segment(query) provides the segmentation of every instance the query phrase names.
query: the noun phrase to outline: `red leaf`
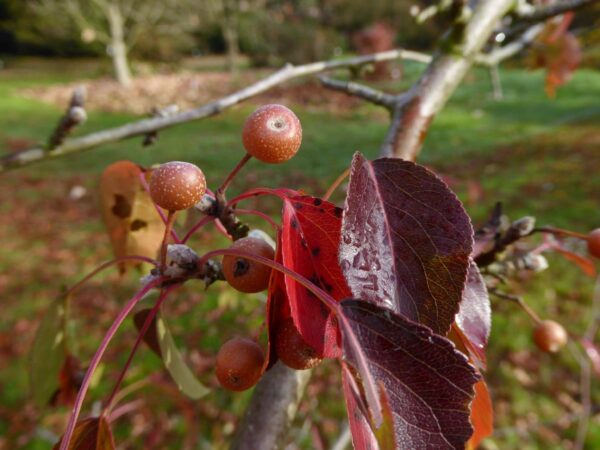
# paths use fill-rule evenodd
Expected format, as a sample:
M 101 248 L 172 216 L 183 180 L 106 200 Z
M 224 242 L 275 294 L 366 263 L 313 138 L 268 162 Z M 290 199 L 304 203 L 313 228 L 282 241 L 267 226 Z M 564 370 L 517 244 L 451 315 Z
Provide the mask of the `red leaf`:
M 67 353 L 63 365 L 59 374 L 59 387 L 53 396 L 50 402 L 51 406 L 64 405 L 73 405 L 85 374 L 81 367 L 80 360 L 73 356 Z
M 395 438 L 393 416 L 389 402 L 384 388 L 380 385 L 380 401 L 382 406 L 383 418 L 382 425 L 377 429 L 374 424 L 369 422 L 368 415 L 368 410 L 361 396 L 360 387 L 350 369 L 346 364 L 342 363 L 342 378 L 343 386 L 353 443 L 354 449 L 369 450 L 394 450 L 398 448 Z
M 263 370 L 267 370 L 273 366 L 277 360 L 275 339 L 276 339 L 278 326 L 291 316 L 288 298 L 286 293 L 285 278 L 281 272 L 273 270 L 271 276 L 268 291 L 268 295 L 266 307 L 266 315 L 268 335 L 268 343 L 267 356 Z M 277 240 L 275 261 L 282 264 L 281 239 L 281 233 L 278 233 Z
M 477 366 L 485 368 L 486 362 L 485 348 L 486 348 L 491 328 L 491 309 L 489 297 L 485 283 L 476 264 L 472 262 L 468 270 L 467 281 L 460 306 L 459 312 L 456 316 L 456 323 L 459 329 L 458 334 Z
M 97 417 L 93 418 L 87 418 L 78 422 L 75 428 L 68 450 L 114 450 L 115 446 L 114 439 L 107 420 L 103 417 Z M 53 450 L 59 450 L 61 442 L 60 440 L 53 448 Z
M 156 317 L 154 317 L 148 329 L 142 339 L 149 347 L 155 354 L 162 358 L 160 346 L 157 333 L 156 322 Z M 152 308 L 147 308 L 139 311 L 133 316 L 134 323 L 138 331 L 142 331 L 141 330 L 148 315 L 151 312 Z
M 442 181 L 426 169 L 411 162 L 395 159 L 381 159 L 370 162 L 357 152 L 353 162 L 342 228 L 342 242 L 340 248 L 340 258 L 342 269 L 354 296 L 388 307 L 410 319 L 428 326 L 438 333 L 445 334 L 449 329 L 459 308 L 473 244 L 470 220 L 460 202 Z
M 351 295 L 338 262 L 342 210 L 331 203 L 309 196 L 297 196 L 284 199 L 283 214 L 282 250 L 283 264 L 311 281 L 338 301 Z M 300 333 L 306 342 L 315 349 L 318 355 L 332 358 L 340 355 L 337 321 L 331 311 L 308 290 L 290 278 L 286 278 L 286 287 L 293 319 Z
M 352 436 L 353 445 L 355 449 L 368 450 L 378 450 L 379 446 L 370 424 L 366 416 L 368 413 L 360 397 L 359 387 L 346 365 L 342 363 L 342 379 L 344 395 L 347 409 L 349 423 Z
M 345 360 L 358 371 L 373 423 L 377 426 L 385 422 L 384 404 L 379 393 L 382 388 L 388 398 L 394 425 L 394 437 L 400 448 L 421 449 L 463 449 L 473 431 L 469 418 L 469 406 L 474 394 L 473 386 L 479 379 L 477 372 L 467 361 L 466 357 L 447 339 L 432 333 L 430 329 L 413 322 L 386 308 L 363 300 L 344 300 L 341 304 L 339 320 Z
M 537 45 L 533 46 L 533 53 L 534 67 L 546 67 L 546 74 L 545 89 L 548 96 L 553 98 L 556 93 L 556 88 L 566 83 L 570 79 L 582 60 L 582 53 L 580 44 L 576 36 L 569 32 L 567 30 L 573 18 L 573 14 L 565 14 L 562 21 L 558 23 L 554 22 L 549 22 L 544 30 L 540 35 L 537 41 Z
M 467 444 L 467 449 L 469 450 L 477 448 L 483 439 L 491 435 L 493 431 L 493 411 L 492 404 L 488 389 L 484 380 L 481 380 L 475 384 L 475 396 L 471 408 L 471 422 L 475 431 Z

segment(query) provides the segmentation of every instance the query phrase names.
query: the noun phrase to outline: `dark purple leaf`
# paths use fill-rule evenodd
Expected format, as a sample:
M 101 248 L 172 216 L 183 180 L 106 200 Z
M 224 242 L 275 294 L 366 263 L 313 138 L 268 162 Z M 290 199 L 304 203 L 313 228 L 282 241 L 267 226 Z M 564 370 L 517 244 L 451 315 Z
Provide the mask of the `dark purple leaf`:
M 486 359 L 485 352 L 491 328 L 491 309 L 489 297 L 485 283 L 476 264 L 472 262 L 469 268 L 464 292 L 459 311 L 456 317 L 456 323 L 461 331 L 461 337 L 468 351 L 475 362 L 484 367 Z
M 340 246 L 340 263 L 353 295 L 387 307 L 442 334 L 448 331 L 458 311 L 472 248 L 472 229 L 470 221 L 461 203 L 442 181 L 426 169 L 411 162 L 395 159 L 381 159 L 369 162 L 358 153 L 354 156 L 342 228 L 342 238 Z
M 339 320 L 345 359 L 359 374 L 364 394 L 376 428 L 385 422 L 380 392 L 381 388 L 385 389 L 393 417 L 395 441 L 401 449 L 463 449 L 473 431 L 469 420 L 470 412 L 469 407 L 474 395 L 474 384 L 480 379 L 476 371 L 450 341 L 433 333 L 429 328 L 419 325 L 384 307 L 362 300 L 346 300 L 341 303 Z
M 115 450 L 115 444 L 112 432 L 106 418 L 103 417 L 85 418 L 78 422 L 76 426 L 71 440 L 69 444 L 69 450 Z M 60 448 L 61 440 L 52 448 L 56 450 Z
M 156 316 L 152 320 L 152 321 L 150 326 L 143 337 L 143 340 L 155 354 L 162 358 L 162 356 L 156 328 Z M 134 315 L 133 320 L 136 327 L 139 332 L 142 329 L 145 321 L 152 308 L 146 308 L 141 310 L 140 310 Z

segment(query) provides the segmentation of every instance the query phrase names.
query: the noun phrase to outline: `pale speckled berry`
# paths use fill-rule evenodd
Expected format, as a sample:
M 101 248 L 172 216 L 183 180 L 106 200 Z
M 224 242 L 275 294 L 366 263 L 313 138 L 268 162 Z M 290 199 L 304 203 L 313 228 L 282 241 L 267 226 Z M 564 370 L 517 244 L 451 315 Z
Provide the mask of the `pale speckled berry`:
M 247 119 L 244 126 L 242 136 L 243 145 L 248 153 L 261 161 L 268 163 L 280 163 L 291 159 L 299 149 L 302 139 L 302 130 L 300 121 L 293 111 L 283 105 L 269 104 L 258 108 Z
M 545 352 L 554 353 L 558 351 L 565 346 L 568 340 L 568 334 L 562 325 L 552 320 L 545 320 L 538 324 L 534 330 L 533 337 L 535 343 L 539 349 Z
M 184 210 L 192 207 L 201 199 L 206 190 L 206 182 L 204 174 L 198 167 L 190 163 L 177 161 L 173 161 L 161 165 L 157 169 L 153 170 L 149 184 L 151 199 L 159 206 L 170 211 Z

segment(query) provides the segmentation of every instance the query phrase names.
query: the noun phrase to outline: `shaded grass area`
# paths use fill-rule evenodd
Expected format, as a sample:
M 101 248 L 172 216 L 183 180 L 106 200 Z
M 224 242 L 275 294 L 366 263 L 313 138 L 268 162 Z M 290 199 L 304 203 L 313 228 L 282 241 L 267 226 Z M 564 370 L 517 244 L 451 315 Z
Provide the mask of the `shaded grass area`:
M 242 155 L 240 136 L 242 122 L 253 106 L 241 105 L 217 117 L 163 131 L 155 147 L 142 148 L 137 138 L 0 176 L 0 237 L 3 250 L 0 260 L 0 296 L 4 313 L 0 321 L 0 439 L 9 448 L 49 449 L 44 432 L 62 429 L 65 415 L 49 414 L 42 415 L 26 401 L 25 356 L 39 318 L 50 300 L 100 262 L 111 257 L 100 219 L 96 189 L 98 173 L 109 163 L 124 158 L 146 165 L 178 158 L 200 164 L 213 188 Z M 512 219 L 533 214 L 539 222 L 584 231 L 600 225 L 600 158 L 600 132 L 595 128 L 600 109 L 593 92 L 600 93 L 600 73 L 583 70 L 550 101 L 543 93 L 543 73 L 502 71 L 505 99 L 499 102 L 492 100 L 486 72 L 477 70 L 469 78 L 435 122 L 426 140 L 422 161 L 446 176 L 464 201 L 476 223 L 483 221 L 494 203 L 501 200 Z M 576 423 L 565 419 L 571 412 L 568 399 L 578 400 L 578 366 L 567 350 L 554 358 L 536 352 L 530 340 L 531 323 L 514 304 L 495 300 L 488 378 L 495 401 L 498 433 L 485 447 L 519 449 L 564 449 L 564 438 L 573 438 Z M 253 161 L 244 171 L 233 190 L 259 185 L 286 185 L 318 194 L 346 167 L 354 151 L 360 150 L 375 158 L 387 124 L 385 116 L 371 106 L 362 106 L 339 116 L 297 106 L 304 130 L 303 148 L 296 158 L 283 166 L 266 166 Z M 206 401 L 189 402 L 166 388 L 168 381 L 133 394 L 144 399 L 144 408 L 119 420 L 118 431 L 123 448 L 142 448 L 151 430 L 162 430 L 163 447 L 181 448 L 185 432 L 193 428 L 201 448 L 224 448 L 250 393 L 232 395 L 217 388 Z M 165 309 L 175 337 L 203 382 L 215 387 L 212 369 L 214 355 L 222 341 L 237 334 L 251 335 L 260 325 L 262 313 L 261 296 L 244 296 L 218 285 L 205 292 L 199 284 L 191 284 L 179 291 Z M 512 284 L 511 291 L 521 294 L 544 317 L 558 318 L 574 333 L 581 332 L 586 324 L 593 282 L 559 257 L 552 254 L 548 271 Z M 38 72 L 0 72 L 0 147 L 46 140 L 61 112 L 54 107 L 18 97 L 18 87 L 73 80 L 74 74 L 49 71 L 41 80 Z M 76 296 L 80 356 L 88 359 L 113 316 L 135 287 L 138 273 L 119 280 L 112 272 L 102 275 Z M 310 437 L 303 430 L 308 422 L 318 423 L 325 438 L 332 440 L 345 420 L 334 363 L 320 368 L 307 394 L 292 438 L 312 449 Z M 110 348 L 102 381 L 92 394 L 96 400 L 108 392 L 136 334 L 129 322 Z M 132 116 L 90 112 L 88 122 L 78 134 L 102 129 L 132 120 Z M 159 359 L 145 350 L 136 359 L 127 382 L 143 378 L 161 366 Z M 588 449 L 600 447 L 600 424 L 596 416 L 591 425 Z M 211 232 L 193 242 L 197 249 L 214 248 L 216 237 Z M 78 201 L 67 197 L 72 186 L 86 186 L 88 194 Z M 408 67 L 406 84 L 415 76 L 416 67 Z M 276 213 L 278 202 L 267 202 L 265 208 Z

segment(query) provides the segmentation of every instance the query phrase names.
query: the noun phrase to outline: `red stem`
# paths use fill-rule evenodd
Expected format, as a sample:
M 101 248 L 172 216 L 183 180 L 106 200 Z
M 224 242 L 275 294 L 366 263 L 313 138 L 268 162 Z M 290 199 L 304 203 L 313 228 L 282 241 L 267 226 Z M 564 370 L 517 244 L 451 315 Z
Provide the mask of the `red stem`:
M 216 194 L 224 194 L 226 190 L 232 181 L 239 172 L 252 157 L 249 153 L 246 153 L 234 168 L 229 174 L 218 189 Z
M 337 315 L 339 316 L 339 305 L 335 299 L 306 278 L 294 271 L 273 260 L 238 249 L 220 249 L 208 252 L 199 260 L 198 267 L 203 267 L 208 260 L 216 256 L 227 255 L 235 256 L 244 258 L 261 263 L 290 277 L 310 291 L 316 296 Z
M 137 261 L 149 263 L 157 267 L 158 262 L 150 258 L 142 256 L 131 256 L 125 256 L 113 259 L 104 263 L 97 267 L 83 278 L 73 285 L 66 291 L 65 296 L 71 294 L 80 287 L 96 275 L 105 269 L 115 264 L 126 261 Z
M 127 371 L 130 366 L 137 351 L 154 318 L 158 312 L 162 304 L 172 290 L 178 286 L 174 285 L 162 290 L 160 295 L 154 306 L 146 318 L 135 342 L 131 350 L 128 358 L 118 378 L 110 395 L 104 404 L 103 415 L 110 411 L 115 396 L 118 392 Z
M 215 220 L 215 216 L 204 216 L 191 228 L 183 238 L 181 241 L 182 244 L 185 244 L 191 237 L 191 236 L 201 228 L 212 221 Z
M 169 236 L 171 233 L 175 219 L 176 211 L 169 211 L 168 214 L 163 239 L 161 246 L 160 259 L 160 267 L 161 273 L 164 273 L 166 267 L 167 251 Z
M 282 199 L 284 195 L 293 196 L 298 195 L 297 191 L 290 189 L 282 189 L 284 188 L 276 189 L 266 188 L 262 187 L 249 190 L 232 199 L 227 202 L 227 206 L 231 207 L 243 200 L 261 195 L 273 195 Z
M 273 228 L 276 231 L 280 230 L 280 226 L 268 215 L 262 212 L 257 210 L 241 209 L 235 209 L 235 211 L 236 215 L 240 214 L 245 215 L 243 214 L 250 215 L 254 215 L 262 218 L 270 224 Z
M 588 237 L 586 234 L 554 227 L 538 227 L 533 230 L 533 232 L 542 232 L 560 236 L 568 236 L 573 237 L 587 241 Z
M 59 450 L 68 450 L 77 421 L 79 417 L 85 396 L 89 388 L 92 376 L 97 367 L 111 340 L 122 323 L 138 302 L 153 288 L 162 283 L 163 278 L 157 278 L 144 286 L 131 298 L 120 312 L 105 335 L 99 347 L 94 355 L 86 372 L 81 386 L 78 392 L 69 420 L 66 431 L 61 441 Z
M 324 200 L 328 200 L 334 192 L 339 186 L 348 176 L 350 172 L 350 168 L 347 168 L 336 179 L 328 189 L 325 194 L 322 198 Z

